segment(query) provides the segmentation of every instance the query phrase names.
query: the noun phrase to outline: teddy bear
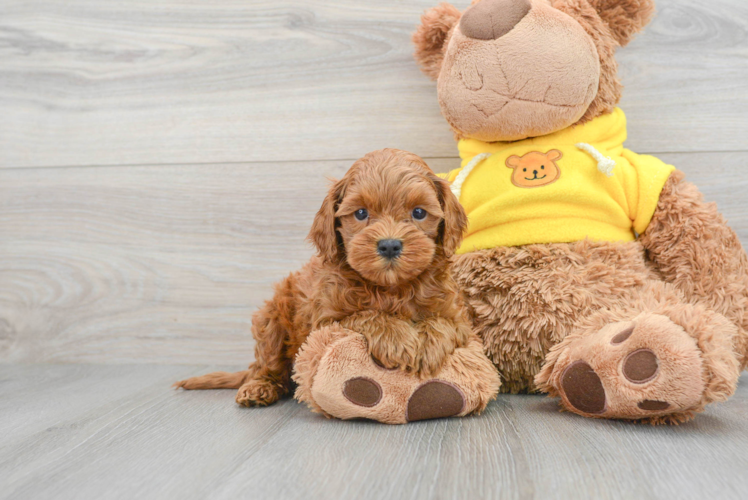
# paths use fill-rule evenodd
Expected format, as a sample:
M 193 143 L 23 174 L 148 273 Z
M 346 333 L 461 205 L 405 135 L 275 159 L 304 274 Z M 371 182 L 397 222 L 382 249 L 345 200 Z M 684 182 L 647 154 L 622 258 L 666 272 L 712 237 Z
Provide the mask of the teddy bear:
M 655 6 L 652 0 L 474 0 L 464 13 L 445 2 L 427 11 L 413 36 L 416 60 L 424 73 L 436 81 L 439 105 L 457 140 L 462 166 L 446 175 L 468 216 L 469 225 L 455 259 L 454 274 L 465 293 L 469 316 L 487 354 L 500 373 L 502 393 L 543 392 L 559 399 L 564 409 L 586 417 L 631 420 L 655 424 L 686 422 L 711 403 L 726 400 L 735 390 L 740 371 L 748 364 L 748 260 L 739 240 L 712 203 L 705 203 L 697 188 L 685 180 L 684 174 L 654 157 L 626 150 L 626 117 L 618 105 L 623 88 L 617 76 L 616 50 L 626 45 L 653 17 Z

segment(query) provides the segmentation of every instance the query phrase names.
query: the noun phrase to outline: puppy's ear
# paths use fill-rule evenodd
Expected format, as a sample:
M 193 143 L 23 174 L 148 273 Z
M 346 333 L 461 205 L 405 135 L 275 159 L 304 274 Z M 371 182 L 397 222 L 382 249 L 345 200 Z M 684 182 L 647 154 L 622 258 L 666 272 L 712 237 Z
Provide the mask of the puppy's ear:
M 640 32 L 651 20 L 655 12 L 654 0 L 589 0 L 590 4 L 594 7 L 604 22 L 605 21 L 614 37 L 621 46 L 625 46 L 632 40 L 636 33 Z
M 343 252 L 341 239 L 337 231 L 337 223 L 335 215 L 338 206 L 344 195 L 347 184 L 346 177 L 334 183 L 329 190 L 321 206 L 314 219 L 311 229 L 307 238 L 316 248 L 320 256 L 326 261 L 335 261 L 341 258 Z
M 439 229 L 439 242 L 442 246 L 444 253 L 447 257 L 451 257 L 459 247 L 462 241 L 464 232 L 467 229 L 468 221 L 465 211 L 457 198 L 450 189 L 450 183 L 446 180 L 439 177 L 433 174 L 429 175 L 437 190 L 444 217 Z
M 439 77 L 444 55 L 443 50 L 450 30 L 459 20 L 461 13 L 453 6 L 447 3 L 443 3 L 428 10 L 421 16 L 421 24 L 413 35 L 412 40 L 416 47 L 414 56 L 423 73 L 435 80 Z

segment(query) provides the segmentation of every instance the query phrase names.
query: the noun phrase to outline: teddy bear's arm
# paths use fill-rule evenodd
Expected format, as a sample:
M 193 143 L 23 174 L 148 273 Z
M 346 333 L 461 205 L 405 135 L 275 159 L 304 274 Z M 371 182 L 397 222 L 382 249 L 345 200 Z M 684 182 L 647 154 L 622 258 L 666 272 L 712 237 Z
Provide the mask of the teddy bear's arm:
M 674 170 L 663 188 L 653 219 L 640 239 L 646 250 L 649 258 L 664 280 L 675 285 L 689 301 L 697 301 L 706 304 L 735 323 L 740 328 L 736 347 L 741 355 L 741 367 L 745 368 L 748 363 L 748 258 L 737 235 L 727 224 L 714 203 L 705 203 L 701 194 L 693 184 L 685 181 L 685 174 Z

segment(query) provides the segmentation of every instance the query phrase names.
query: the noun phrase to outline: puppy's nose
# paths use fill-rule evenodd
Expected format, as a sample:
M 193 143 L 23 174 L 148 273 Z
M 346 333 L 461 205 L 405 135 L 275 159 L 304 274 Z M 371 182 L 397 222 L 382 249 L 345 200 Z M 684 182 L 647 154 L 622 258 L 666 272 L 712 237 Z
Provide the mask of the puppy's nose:
M 531 9 L 530 0 L 481 0 L 466 11 L 460 19 L 460 30 L 466 37 L 482 40 L 495 40 L 508 33 L 520 22 Z
M 394 239 L 385 239 L 378 242 L 377 248 L 379 255 L 388 259 L 393 259 L 397 257 L 401 254 L 402 250 L 402 241 Z

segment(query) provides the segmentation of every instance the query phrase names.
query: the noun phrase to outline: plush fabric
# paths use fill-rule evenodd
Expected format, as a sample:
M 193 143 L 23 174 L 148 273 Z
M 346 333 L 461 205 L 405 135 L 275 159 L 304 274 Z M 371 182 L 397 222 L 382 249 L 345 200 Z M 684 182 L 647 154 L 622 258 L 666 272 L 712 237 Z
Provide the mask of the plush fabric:
M 569 16 L 543 2 L 535 1 L 530 11 L 511 31 L 494 40 L 478 40 L 466 36 L 458 26 L 451 31 L 445 50 L 437 85 L 439 102 L 444 116 L 460 136 L 486 141 L 509 141 L 547 134 L 568 126 L 580 120 L 594 99 L 599 86 L 600 62 L 595 45 L 583 28 Z
M 500 384 L 497 371 L 482 351 L 482 345 L 477 336 L 472 336 L 467 345 L 456 349 L 445 365 L 435 377 L 418 377 L 400 370 L 389 370 L 377 364 L 371 357 L 365 338 L 359 334 L 335 324 L 312 332 L 296 358 L 294 378 L 298 385 L 295 396 L 300 401 L 307 403 L 314 412 L 343 419 L 366 418 L 390 424 L 399 424 L 422 419 L 467 415 L 481 412 L 496 395 Z
M 464 168 L 479 152 L 493 154 L 473 169 L 462 184 L 460 201 L 468 214 L 469 226 L 458 254 L 501 246 L 514 246 L 541 243 L 561 243 L 589 239 L 597 241 L 634 241 L 635 233 L 644 233 L 654 213 L 663 186 L 674 168 L 651 156 L 638 155 L 622 147 L 626 137 L 626 120 L 623 112 L 618 108 L 612 113 L 599 117 L 589 123 L 560 131 L 550 135 L 510 143 L 502 142 L 487 143 L 473 139 L 460 141 L 458 145 Z M 585 142 L 616 163 L 610 177 L 599 170 L 597 160 L 577 145 Z M 447 176 L 452 183 L 463 169 L 455 169 Z
M 573 333 L 551 349 L 544 366 L 534 380 L 540 389 L 561 397 L 566 408 L 582 415 L 600 418 L 624 418 L 659 422 L 677 423 L 687 420 L 710 403 L 724 400 L 734 392 L 739 374 L 739 364 L 732 348 L 738 329 L 723 316 L 698 305 L 686 304 L 683 295 L 672 286 L 652 280 L 629 295 L 628 299 L 610 308 L 597 311 L 580 322 Z M 564 373 L 572 364 L 580 361 L 588 364 L 604 388 L 604 408 L 598 412 L 592 413 L 579 408 L 566 397 L 567 390 L 574 385 L 574 380 L 562 380 Z M 653 362 L 651 373 L 645 369 L 642 377 L 628 376 L 627 367 L 635 374 L 637 359 L 643 356 Z M 631 335 L 619 342 L 612 341 L 616 335 L 632 327 Z M 644 402 L 662 402 L 660 409 L 647 409 Z
M 434 43 L 441 44 L 441 56 L 422 68 L 436 78 L 440 108 L 458 138 L 463 168 L 448 175 L 469 216 L 469 228 L 454 265 L 455 277 L 463 289 L 474 329 L 481 335 L 485 351 L 500 371 L 503 392 L 544 391 L 559 397 L 564 409 L 589 417 L 629 419 L 654 423 L 680 423 L 733 393 L 740 369 L 748 365 L 748 259 L 737 237 L 712 205 L 704 202 L 696 187 L 684 181 L 683 174 L 654 158 L 637 155 L 623 148 L 626 120 L 616 106 L 622 96 L 614 50 L 627 44 L 653 17 L 653 0 L 530 0 L 531 8 L 508 32 L 504 21 L 491 24 L 503 5 L 500 0 L 475 0 L 470 10 L 484 12 L 482 31 L 499 30 L 501 37 L 469 38 L 461 30 L 460 18 L 453 11 Z M 416 54 L 437 50 L 421 37 Z M 429 31 L 427 15 L 417 33 Z M 593 53 L 596 62 L 582 64 Z
M 484 40 L 494 40 L 510 32 L 527 14 L 531 8 L 531 2 L 527 0 L 483 0 L 479 5 L 468 10 L 460 19 L 460 31 L 469 38 Z

